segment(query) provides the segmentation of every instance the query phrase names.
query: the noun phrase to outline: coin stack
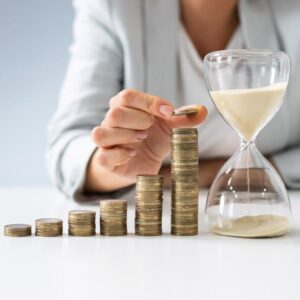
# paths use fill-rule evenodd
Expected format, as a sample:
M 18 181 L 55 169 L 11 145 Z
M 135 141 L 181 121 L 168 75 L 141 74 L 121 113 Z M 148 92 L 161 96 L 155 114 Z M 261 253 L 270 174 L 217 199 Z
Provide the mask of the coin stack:
M 15 237 L 19 237 L 30 236 L 31 234 L 31 226 L 26 224 L 10 224 L 4 226 L 4 235 L 6 236 Z
M 110 236 L 119 236 L 127 234 L 127 200 L 121 200 L 115 199 L 117 200 L 104 200 L 100 201 L 100 231 L 101 235 Z
M 37 219 L 35 222 L 36 232 L 35 231 L 36 236 L 50 237 L 61 236 L 63 232 L 63 222 L 61 219 L 51 218 L 45 218 L 41 219 Z
M 69 233 L 69 235 L 76 236 L 92 236 L 96 234 L 95 229 L 95 222 L 96 212 L 87 210 L 74 210 L 69 212 L 68 221 L 69 229 L 68 227 Z
M 156 236 L 162 234 L 162 213 L 163 191 L 163 176 L 159 175 L 137 175 L 136 190 L 136 205 L 135 228 L 135 234 L 143 236 Z
M 172 188 L 172 202 L 171 225 L 171 233 L 175 235 L 198 235 L 198 196 L 199 192 L 198 183 L 199 179 L 198 166 L 198 133 L 196 128 L 176 128 L 172 130 L 171 149 L 171 166 Z

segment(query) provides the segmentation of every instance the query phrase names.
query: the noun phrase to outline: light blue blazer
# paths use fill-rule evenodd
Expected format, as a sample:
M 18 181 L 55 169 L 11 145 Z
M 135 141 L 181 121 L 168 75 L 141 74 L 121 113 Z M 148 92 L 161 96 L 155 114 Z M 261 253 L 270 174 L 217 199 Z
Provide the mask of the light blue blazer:
M 82 191 L 87 163 L 96 148 L 90 138 L 91 129 L 100 123 L 107 111 L 109 99 L 124 88 L 133 88 L 170 99 L 176 105 L 180 104 L 176 98 L 176 66 L 177 33 L 180 22 L 179 0 L 76 0 L 74 4 L 76 15 L 74 26 L 74 41 L 70 50 L 70 60 L 57 111 L 49 124 L 47 160 L 51 176 L 57 187 L 67 195 L 81 201 L 86 197 Z M 286 100 L 277 115 L 262 132 L 262 138 L 269 143 L 266 151 L 272 155 L 287 186 L 291 188 L 300 188 L 300 21 L 300 0 L 240 0 L 239 11 L 243 40 L 247 48 L 263 48 L 286 51 L 290 56 L 292 63 L 291 78 Z M 109 196 L 119 197 L 118 192 Z

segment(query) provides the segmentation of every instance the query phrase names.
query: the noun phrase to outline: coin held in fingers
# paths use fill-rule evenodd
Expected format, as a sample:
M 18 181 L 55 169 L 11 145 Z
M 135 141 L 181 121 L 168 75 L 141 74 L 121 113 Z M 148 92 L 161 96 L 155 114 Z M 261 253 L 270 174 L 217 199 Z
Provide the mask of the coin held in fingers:
M 190 115 L 198 113 L 199 110 L 195 107 L 193 106 L 189 106 L 191 107 L 182 107 L 174 110 L 173 115 L 174 116 Z

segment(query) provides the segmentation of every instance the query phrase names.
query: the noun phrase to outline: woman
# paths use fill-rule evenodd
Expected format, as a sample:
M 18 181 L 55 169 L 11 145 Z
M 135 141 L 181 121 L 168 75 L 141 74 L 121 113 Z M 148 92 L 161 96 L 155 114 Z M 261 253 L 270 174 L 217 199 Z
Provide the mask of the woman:
M 58 109 L 49 126 L 48 162 L 52 177 L 59 189 L 78 200 L 83 200 L 93 194 L 109 194 L 115 198 L 134 183 L 136 174 L 161 172 L 169 174 L 162 166 L 169 153 L 170 129 L 174 127 L 192 127 L 200 124 L 200 186 L 208 186 L 225 159 L 233 153 L 238 145 L 238 137 L 220 117 L 213 107 L 206 90 L 202 64 L 202 60 L 209 51 L 231 48 L 267 48 L 275 51 L 284 50 L 290 55 L 292 62 L 292 71 L 287 98 L 279 112 L 258 138 L 258 146 L 264 154 L 268 155 L 290 188 L 300 188 L 300 178 L 299 162 L 300 154 L 300 105 L 298 101 L 300 95 L 300 86 L 297 82 L 297 75 L 300 65 L 300 30 L 298 24 L 300 5 L 299 1 L 261 0 L 125 0 L 76 0 L 75 4 L 76 16 L 74 27 L 74 41 L 71 51 L 71 57 Z M 199 103 L 197 115 L 190 117 L 171 117 L 174 107 Z M 209 112 L 207 120 L 203 122 L 207 114 L 206 106 Z

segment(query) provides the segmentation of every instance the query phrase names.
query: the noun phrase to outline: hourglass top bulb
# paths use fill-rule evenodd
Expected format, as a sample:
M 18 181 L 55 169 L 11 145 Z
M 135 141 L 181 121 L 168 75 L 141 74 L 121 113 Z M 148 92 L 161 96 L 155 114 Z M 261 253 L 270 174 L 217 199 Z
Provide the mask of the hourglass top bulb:
M 233 89 L 213 91 L 210 92 L 212 98 L 217 108 L 225 120 L 240 134 L 242 138 L 248 142 L 255 138 L 257 134 L 268 122 L 272 118 L 279 108 L 283 100 L 283 96 L 287 87 L 287 82 L 281 82 L 269 86 L 256 88 L 242 89 Z

